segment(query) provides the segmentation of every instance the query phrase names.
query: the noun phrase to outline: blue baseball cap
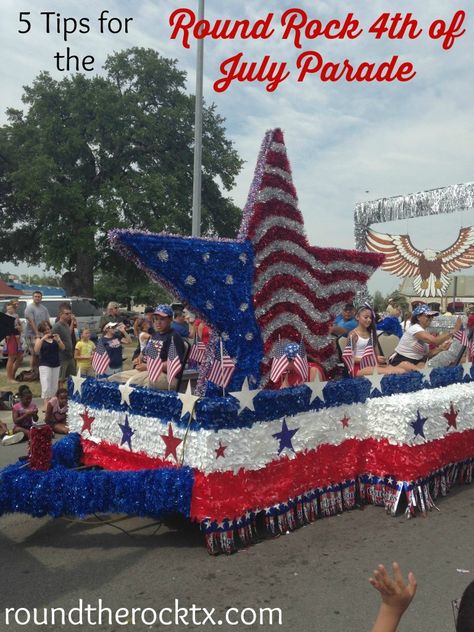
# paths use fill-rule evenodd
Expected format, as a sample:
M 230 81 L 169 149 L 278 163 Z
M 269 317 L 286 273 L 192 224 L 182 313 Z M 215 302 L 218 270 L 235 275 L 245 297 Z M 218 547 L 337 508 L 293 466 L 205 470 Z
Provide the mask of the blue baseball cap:
M 161 305 L 156 306 L 154 310 L 154 314 L 160 315 L 166 317 L 173 318 L 173 312 L 172 308 L 168 305 L 164 304 L 159 304 Z
M 424 304 L 418 306 L 413 310 L 412 315 L 415 316 L 425 315 L 428 316 L 438 316 L 439 312 L 431 310 L 428 305 Z

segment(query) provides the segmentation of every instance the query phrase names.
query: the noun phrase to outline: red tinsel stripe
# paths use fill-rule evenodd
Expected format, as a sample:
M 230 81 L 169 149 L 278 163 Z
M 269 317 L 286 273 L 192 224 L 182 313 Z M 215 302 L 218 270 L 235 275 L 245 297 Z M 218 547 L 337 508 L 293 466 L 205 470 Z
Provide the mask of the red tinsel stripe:
M 262 191 L 266 188 L 276 188 L 282 190 L 291 195 L 295 198 L 295 207 L 297 204 L 297 195 L 296 190 L 293 184 L 284 179 L 280 176 L 276 174 L 264 173 L 261 184 L 260 190 Z
M 83 465 L 92 466 L 97 465 L 111 471 L 136 471 L 146 469 L 153 469 L 173 467 L 177 467 L 177 464 L 172 460 L 166 460 L 156 457 L 151 457 L 142 452 L 129 452 L 113 444 L 103 441 L 99 445 L 81 437 L 81 444 L 83 452 L 82 461 Z
M 300 245 L 303 249 L 307 250 L 309 246 L 308 245 L 305 236 L 291 229 L 280 226 L 274 226 L 269 228 L 258 242 L 254 244 L 254 248 L 257 253 L 259 252 L 276 241 L 288 241 Z
M 466 460 L 473 457 L 474 429 L 460 433 L 451 434 L 442 439 L 417 446 L 392 446 L 386 440 L 378 441 L 374 439 L 363 440 L 349 439 L 338 446 L 324 445 L 314 450 L 298 454 L 291 460 L 286 458 L 276 461 L 257 471 L 248 471 L 213 473 L 208 475 L 195 471 L 191 517 L 199 521 L 209 518 L 220 521 L 226 518 L 238 518 L 248 510 L 257 510 L 286 501 L 317 487 L 324 487 L 370 473 L 378 477 L 391 476 L 397 481 L 411 481 L 429 476 L 449 464 Z
M 266 271 L 269 267 L 276 264 L 287 263 L 298 266 L 298 268 L 306 270 L 311 276 L 324 285 L 328 285 L 340 281 L 351 281 L 364 282 L 369 278 L 367 274 L 350 270 L 336 270 L 331 272 L 322 270 L 314 267 L 308 262 L 294 254 L 280 250 L 268 254 L 259 264 L 257 273 L 261 274 Z
M 281 152 L 275 151 L 270 148 L 266 155 L 266 163 L 272 166 L 277 167 L 291 174 L 291 169 L 289 161 L 286 152 Z M 279 142 L 284 143 L 283 139 Z
M 255 210 L 249 224 L 248 237 L 251 241 L 253 239 L 255 231 L 261 224 L 266 219 L 271 216 L 286 218 L 300 223 L 301 213 L 292 206 L 284 202 L 276 200 L 272 200 L 268 202 L 260 202 L 255 204 Z

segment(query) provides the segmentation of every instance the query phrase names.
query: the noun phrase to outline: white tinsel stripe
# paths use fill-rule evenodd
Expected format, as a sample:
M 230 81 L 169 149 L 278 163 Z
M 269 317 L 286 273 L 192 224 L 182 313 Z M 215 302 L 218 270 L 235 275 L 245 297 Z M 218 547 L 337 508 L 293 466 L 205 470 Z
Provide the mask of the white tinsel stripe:
M 257 248 L 260 241 L 266 234 L 269 230 L 275 227 L 282 228 L 295 232 L 305 238 L 305 233 L 301 223 L 291 219 L 268 215 L 260 224 L 258 228 L 255 232 L 251 240 L 254 248 Z
M 302 269 L 296 265 L 288 263 L 275 263 L 257 276 L 254 283 L 253 290 L 254 295 L 262 289 L 266 283 L 270 281 L 277 275 L 286 275 L 297 278 L 304 282 L 317 297 L 322 297 L 326 298 L 344 292 L 354 292 L 364 284 L 355 280 L 339 281 L 324 285 L 317 280 L 307 271 Z
M 289 240 L 275 240 L 264 249 L 256 254 L 255 262 L 258 266 L 264 259 L 278 250 L 296 255 L 307 263 L 312 267 L 326 272 L 341 271 L 347 270 L 349 262 L 345 261 L 335 261 L 328 264 L 323 264 L 313 255 L 297 243 Z M 369 276 L 373 273 L 376 267 L 371 265 L 350 263 L 351 271 L 363 274 Z
M 279 153 L 286 154 L 286 147 L 284 143 L 282 143 L 272 142 L 270 148 L 271 150 Z
M 292 178 L 291 174 L 284 170 L 278 167 L 272 166 L 266 163 L 264 172 L 270 175 L 275 175 L 281 178 L 287 182 L 291 184 L 292 184 Z
M 321 349 L 327 346 L 331 339 L 325 335 L 314 335 L 303 320 L 296 314 L 285 313 L 277 316 L 266 326 L 264 331 L 262 331 L 262 338 L 265 343 L 278 328 L 286 326 L 291 326 L 302 335 L 305 340 L 309 344 L 315 349 Z
M 206 473 L 217 471 L 237 471 L 242 468 L 250 470 L 260 469 L 273 461 L 288 457 L 293 459 L 295 454 L 314 449 L 325 444 L 337 446 L 347 439 L 385 439 L 394 445 L 421 445 L 426 442 L 421 436 L 416 437 L 410 423 L 416 420 L 418 410 L 422 417 L 428 417 L 423 427 L 427 443 L 474 428 L 474 419 L 471 413 L 474 405 L 474 392 L 470 384 L 457 384 L 446 387 L 418 392 L 415 397 L 411 394 L 402 394 L 368 400 L 365 404 L 342 405 L 321 410 L 301 413 L 285 418 L 289 429 L 298 429 L 292 438 L 293 451 L 286 449 L 278 456 L 279 441 L 271 435 L 281 432 L 283 419 L 267 422 L 256 422 L 250 428 L 224 429 L 217 432 L 206 430 L 193 430 L 188 432 L 184 448 L 184 464 Z M 130 426 L 135 432 L 131 439 L 133 452 L 143 452 L 152 457 L 164 458 L 165 444 L 159 435 L 168 433 L 168 423 L 136 414 L 127 413 Z M 124 422 L 125 413 L 88 407 L 89 414 L 95 418 L 92 428 L 92 438 L 95 442 L 106 441 L 119 447 L 122 436 L 119 424 Z M 80 432 L 82 425 L 80 414 L 84 409 L 83 405 L 71 401 L 68 419 L 71 429 Z M 457 429 L 448 429 L 444 413 L 449 411 L 452 401 L 457 411 Z M 187 431 L 183 428 L 172 424 L 173 434 L 182 439 Z M 220 445 L 226 446 L 225 457 L 216 459 L 216 449 Z M 348 427 L 344 428 L 341 422 L 343 417 L 348 418 Z M 183 443 L 177 449 L 178 458 L 182 457 Z M 170 464 L 175 462 L 173 458 L 169 457 Z M 90 438 L 85 431 L 84 438 Z M 122 449 L 128 451 L 126 444 Z
M 287 301 L 298 305 L 310 316 L 313 322 L 324 323 L 331 319 L 332 315 L 328 312 L 323 312 L 315 311 L 315 306 L 308 298 L 290 287 L 277 291 L 272 295 L 270 299 L 254 310 L 257 318 L 261 317 L 277 304 L 287 302 Z M 335 314 L 339 313 L 341 307 L 339 304 Z
M 256 203 L 261 202 L 266 202 L 270 201 L 277 200 L 290 205 L 296 210 L 298 210 L 298 206 L 297 198 L 279 188 L 266 187 L 259 191 L 256 197 Z

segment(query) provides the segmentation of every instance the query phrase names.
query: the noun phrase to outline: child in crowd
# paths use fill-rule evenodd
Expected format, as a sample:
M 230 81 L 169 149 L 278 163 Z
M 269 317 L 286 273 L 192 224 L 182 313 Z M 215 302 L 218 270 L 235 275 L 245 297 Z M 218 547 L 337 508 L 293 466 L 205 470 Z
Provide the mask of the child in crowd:
M 76 343 L 75 348 L 74 357 L 77 363 L 78 370 L 82 376 L 94 376 L 94 371 L 92 367 L 92 356 L 96 348 L 94 343 L 90 339 L 91 332 L 89 328 L 84 328 L 81 332 L 80 340 Z
M 15 403 L 12 408 L 13 430 L 13 434 L 23 434 L 22 438 L 29 439 L 32 423 L 38 421 L 38 409 L 36 405 L 32 400 L 32 393 L 29 387 L 24 385 L 18 389 L 19 402 Z
M 66 422 L 68 406 L 68 393 L 66 388 L 59 388 L 55 396 L 48 401 L 45 417 L 45 421 L 52 429 L 56 434 L 67 434 L 69 431 L 69 427 Z

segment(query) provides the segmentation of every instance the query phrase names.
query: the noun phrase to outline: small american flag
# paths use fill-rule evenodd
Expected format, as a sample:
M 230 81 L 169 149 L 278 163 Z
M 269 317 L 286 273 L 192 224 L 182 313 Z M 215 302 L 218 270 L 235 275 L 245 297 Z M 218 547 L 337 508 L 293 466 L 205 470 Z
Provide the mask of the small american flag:
M 362 369 L 368 367 L 374 367 L 378 365 L 377 359 L 374 348 L 372 335 L 370 337 L 364 350 L 360 360 L 360 368 Z
M 168 351 L 167 364 L 167 374 L 168 384 L 171 384 L 172 380 L 178 375 L 182 368 L 182 364 L 180 359 L 173 339 L 172 340 Z
M 348 340 L 345 348 L 342 354 L 342 360 L 344 363 L 349 374 L 349 375 L 353 376 L 354 370 L 353 348 L 352 341 L 352 337 L 348 335 Z
M 199 364 L 201 364 L 204 360 L 205 353 L 206 349 L 206 345 L 195 336 L 194 343 L 190 352 L 189 357 L 189 361 L 193 361 Z
M 299 374 L 304 382 L 308 381 L 309 377 L 309 367 L 305 347 L 303 342 L 301 342 L 299 350 L 294 360 L 294 365 Z
M 216 356 L 212 364 L 208 378 L 208 380 L 224 388 L 226 388 L 235 369 L 235 362 L 230 358 L 221 342 L 221 350 L 217 350 Z M 222 358 L 220 357 L 222 352 Z
M 270 380 L 275 383 L 278 381 L 286 370 L 289 362 L 285 352 L 285 346 L 282 341 L 278 341 L 275 348 L 275 353 L 272 362 L 270 374 Z
M 464 329 L 460 330 L 459 330 L 454 334 L 453 338 L 460 342 L 462 346 L 466 347 L 469 345 L 469 341 L 467 331 Z
M 156 382 L 162 370 L 163 366 L 163 362 L 160 357 L 162 345 L 162 341 L 151 341 L 147 346 L 144 353 L 145 353 L 147 367 L 148 373 L 148 382 Z
M 101 337 L 98 342 L 94 353 L 92 357 L 92 366 L 97 375 L 101 375 L 107 372 L 110 363 L 110 359 L 105 346 Z

